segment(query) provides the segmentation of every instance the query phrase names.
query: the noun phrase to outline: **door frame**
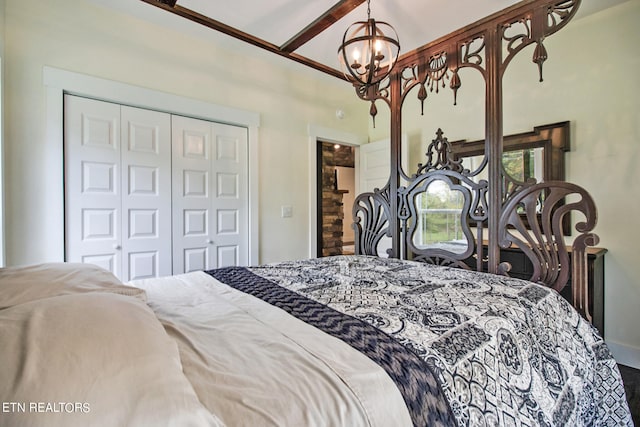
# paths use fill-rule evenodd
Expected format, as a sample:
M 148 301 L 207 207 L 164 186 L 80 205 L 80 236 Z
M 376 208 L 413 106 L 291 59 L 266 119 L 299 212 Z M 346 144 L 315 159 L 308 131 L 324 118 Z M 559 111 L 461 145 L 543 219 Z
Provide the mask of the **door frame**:
M 45 192 L 46 204 L 50 208 L 46 216 L 47 228 L 50 233 L 42 237 L 42 244 L 52 261 L 65 261 L 64 199 L 63 158 L 64 135 L 63 128 L 64 108 L 63 95 L 69 94 L 132 106 L 244 127 L 248 129 L 249 234 L 249 264 L 259 264 L 258 147 L 258 131 L 260 124 L 260 115 L 255 112 L 227 107 L 195 99 L 83 74 L 45 66 L 43 70 L 43 81 L 46 91 L 46 122 L 47 176 L 51 177 L 49 191 Z
M 356 173 L 358 173 L 359 161 L 358 150 L 359 146 L 368 142 L 367 136 L 359 135 L 312 124 L 308 124 L 308 144 L 309 160 L 308 164 L 309 176 L 309 215 L 308 222 L 309 258 L 316 258 L 318 255 L 317 250 L 318 240 L 317 231 L 318 225 L 317 180 L 317 164 L 318 160 L 317 149 L 317 144 L 321 141 L 356 147 L 356 157 L 355 161 Z M 356 186 L 356 192 L 360 191 Z

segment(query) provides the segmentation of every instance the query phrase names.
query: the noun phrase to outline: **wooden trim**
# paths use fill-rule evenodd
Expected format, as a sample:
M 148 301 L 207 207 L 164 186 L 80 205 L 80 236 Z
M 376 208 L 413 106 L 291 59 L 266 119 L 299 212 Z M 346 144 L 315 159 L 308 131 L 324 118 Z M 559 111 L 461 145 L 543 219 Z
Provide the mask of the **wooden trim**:
M 346 81 L 347 79 L 342 72 L 298 54 L 283 51 L 276 45 L 259 38 L 189 9 L 179 5 L 171 6 L 162 2 L 161 0 L 140 0 L 146 3 L 212 29 L 244 42 L 284 57 L 322 72 Z
M 291 53 L 336 22 L 362 4 L 366 0 L 341 0 L 330 9 L 281 46 L 280 51 Z
M 543 172 L 542 181 L 565 181 L 565 162 L 564 153 L 570 150 L 570 121 L 555 123 L 535 126 L 532 131 L 509 135 L 503 137 L 503 153 L 510 151 L 539 147 L 543 148 Z M 452 150 L 456 161 L 464 158 L 485 155 L 485 140 L 468 141 L 460 140 L 451 142 Z M 563 220 L 563 229 L 566 235 L 571 235 L 571 214 L 566 214 Z
M 543 177 L 544 181 L 556 180 L 565 181 L 565 164 L 564 153 L 570 150 L 570 121 L 564 121 L 556 123 L 534 126 L 533 130 L 516 134 L 507 135 L 503 137 L 503 152 L 538 147 L 544 147 L 544 160 Z M 460 140 L 451 142 L 452 148 L 456 159 L 484 155 L 485 140 L 470 141 Z

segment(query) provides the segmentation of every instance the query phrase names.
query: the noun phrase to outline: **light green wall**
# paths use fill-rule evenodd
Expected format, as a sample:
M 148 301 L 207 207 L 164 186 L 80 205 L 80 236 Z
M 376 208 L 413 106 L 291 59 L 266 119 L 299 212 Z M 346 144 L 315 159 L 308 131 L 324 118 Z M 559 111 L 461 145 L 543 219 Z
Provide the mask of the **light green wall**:
M 0 57 L 3 55 L 4 51 L 4 41 L 5 35 L 4 37 L 5 19 L 5 0 L 0 0 Z
M 237 54 L 219 47 L 213 41 L 173 31 L 82 0 L 47 1 L 35 0 L 6 0 L 6 58 L 6 154 L 5 177 L 7 181 L 6 210 L 7 261 L 9 265 L 47 261 L 58 258 L 59 248 L 54 251 L 49 243 L 52 228 L 63 224 L 48 224 L 45 194 L 59 187 L 59 183 L 51 183 L 46 169 L 63 168 L 60 162 L 47 156 L 48 143 L 45 136 L 45 88 L 43 84 L 43 66 L 49 66 L 201 100 L 216 104 L 260 113 L 259 148 L 260 262 L 266 262 L 308 256 L 308 125 L 312 124 L 345 132 L 367 134 L 365 109 L 347 83 L 283 59 L 265 61 L 261 50 L 249 49 L 257 55 Z M 282 219 L 279 212 L 282 205 L 293 206 L 293 218 Z M 339 121 L 335 115 L 337 107 L 345 111 L 345 118 Z
M 566 179 L 587 188 L 597 202 L 599 219 L 595 232 L 601 237 L 600 246 L 609 249 L 605 261 L 605 336 L 619 362 L 640 368 L 640 264 L 637 260 L 640 229 L 636 224 L 636 213 L 640 212 L 640 197 L 637 189 L 640 178 L 640 80 L 635 77 L 640 65 L 640 27 L 636 24 L 640 18 L 640 0 L 631 0 L 616 7 L 570 22 L 568 26 L 544 41 L 549 57 L 544 66 L 544 82 L 539 83 L 537 66 L 531 61 L 533 46 L 520 53 L 508 67 L 504 80 L 504 135 L 532 130 L 532 126 L 571 120 L 571 151 L 566 154 Z M 442 128 L 450 141 L 484 139 L 484 83 L 475 70 L 463 70 L 462 85 L 458 95 L 458 105 L 453 107 L 453 94 L 448 88 L 439 94 L 430 93 L 425 105 L 425 114 L 421 116 L 416 94 L 409 94 L 403 109 L 403 131 L 410 141 L 409 158 L 412 173 L 417 162 L 424 162 L 424 154 L 438 127 Z M 380 105 L 376 129 L 370 129 L 371 139 L 380 139 L 388 133 L 387 109 Z
M 640 15 L 640 0 L 632 0 L 617 7 L 577 21 L 549 39 L 549 65 L 545 73 L 545 82 L 525 93 L 523 88 L 518 88 L 528 101 L 545 106 L 536 111 L 536 122 L 546 123 L 562 117 L 572 122 L 572 141 L 571 152 L 567 153 L 567 179 L 584 187 L 592 194 L 598 207 L 599 219 L 596 232 L 601 238 L 600 246 L 608 248 L 605 263 L 605 335 L 619 361 L 640 368 L 640 264 L 637 259 L 640 230 L 635 223 L 635 218 L 640 209 L 638 186 L 640 179 L 640 81 L 632 76 L 640 64 L 640 30 L 638 26 Z M 522 128 L 526 115 L 518 106 L 517 97 L 506 104 L 507 118 L 513 129 Z

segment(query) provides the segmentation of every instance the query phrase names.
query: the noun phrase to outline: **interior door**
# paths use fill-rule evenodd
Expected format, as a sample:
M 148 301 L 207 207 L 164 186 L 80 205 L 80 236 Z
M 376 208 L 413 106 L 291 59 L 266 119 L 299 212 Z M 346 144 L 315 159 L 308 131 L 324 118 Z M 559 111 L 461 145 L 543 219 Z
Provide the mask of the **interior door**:
M 65 175 L 66 261 L 94 263 L 112 272 L 123 281 L 171 275 L 171 149 L 170 114 L 124 106 L 80 97 L 65 95 Z
M 248 136 L 247 128 L 216 123 L 212 123 L 213 160 L 214 182 L 215 193 L 212 199 L 212 238 L 215 251 L 215 267 L 246 265 L 249 259 L 248 230 Z
M 173 115 L 172 120 L 173 150 L 173 261 L 174 274 L 185 272 L 236 265 L 246 265 L 248 261 L 248 141 L 246 128 L 216 123 Z
M 365 144 L 359 146 L 359 162 L 357 170 L 358 176 L 358 194 L 365 192 L 370 192 L 377 188 L 383 188 L 388 181 L 390 173 L 390 139 L 387 138 Z M 408 147 L 406 135 L 402 135 L 401 152 L 401 161 L 403 169 L 407 172 L 408 158 Z
M 390 174 L 390 161 L 391 157 L 390 146 L 390 140 L 389 138 L 364 144 L 359 146 L 359 162 L 357 170 L 358 176 L 358 194 L 366 192 L 372 192 L 376 188 L 381 189 L 387 184 Z M 403 169 L 407 172 L 408 156 L 407 137 L 403 134 L 401 146 L 401 161 Z M 386 256 L 386 250 L 391 248 L 391 238 L 383 237 L 380 242 L 377 249 L 379 255 Z
M 121 157 L 122 179 L 122 256 L 123 276 L 125 280 L 131 280 L 172 275 L 171 258 L 171 122 L 169 114 L 150 110 L 121 106 Z
M 370 192 L 377 188 L 383 188 L 386 184 L 389 178 L 390 170 L 390 139 L 384 139 L 359 146 L 359 193 Z
M 66 233 L 65 244 L 66 260 L 72 262 L 94 263 L 121 277 L 122 268 L 121 245 L 121 219 L 122 213 L 121 198 L 120 143 L 120 105 L 66 95 L 64 99 L 65 105 L 64 123 L 65 135 L 65 229 Z
M 210 170 L 211 143 L 210 126 L 208 122 L 178 116 L 172 118 L 173 162 L 172 172 L 173 176 L 173 270 L 177 273 L 206 269 L 209 265 L 209 247 L 212 243 L 209 238 L 210 228 L 210 189 L 211 185 Z

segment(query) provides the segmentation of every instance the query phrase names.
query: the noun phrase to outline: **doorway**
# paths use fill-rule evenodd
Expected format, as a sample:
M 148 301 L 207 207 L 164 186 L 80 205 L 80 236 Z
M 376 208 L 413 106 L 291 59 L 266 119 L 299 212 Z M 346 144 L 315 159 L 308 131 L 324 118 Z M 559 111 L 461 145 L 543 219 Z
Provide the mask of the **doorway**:
M 351 214 L 356 191 L 355 186 L 355 147 L 323 141 L 317 141 L 317 163 L 316 167 L 317 177 L 317 253 L 319 257 L 347 254 L 352 254 L 354 250 L 354 237 Z

